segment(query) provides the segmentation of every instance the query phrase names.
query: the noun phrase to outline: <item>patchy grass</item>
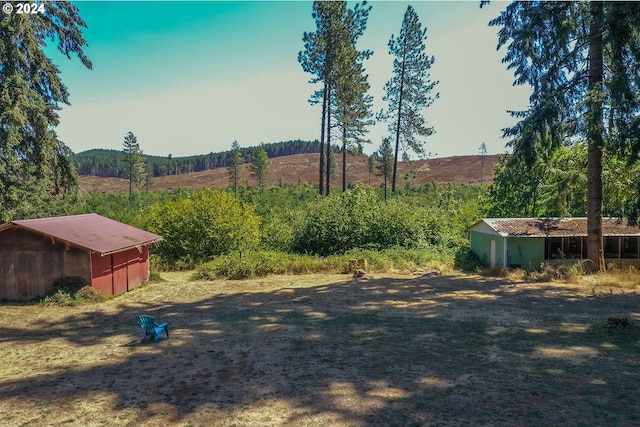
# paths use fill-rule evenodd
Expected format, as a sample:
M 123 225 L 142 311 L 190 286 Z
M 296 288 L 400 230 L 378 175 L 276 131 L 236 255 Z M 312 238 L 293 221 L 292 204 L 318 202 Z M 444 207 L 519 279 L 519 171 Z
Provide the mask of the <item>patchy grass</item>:
M 609 328 L 606 320 L 615 315 L 640 326 L 640 306 L 636 288 L 591 286 L 580 283 L 530 282 L 519 279 L 456 275 L 425 277 L 375 275 L 365 280 L 353 280 L 347 275 L 298 275 L 234 281 L 191 281 L 192 272 L 162 273 L 165 282 L 152 283 L 102 303 L 68 307 L 10 304 L 0 305 L 0 424 L 4 426 L 36 425 L 113 426 L 453 426 L 590 425 L 615 426 L 640 424 L 640 334 L 637 327 Z M 138 314 L 152 314 L 158 321 L 169 322 L 171 337 L 156 343 L 139 344 L 143 334 L 137 323 Z
M 225 278 L 234 280 L 283 274 L 305 274 L 320 273 L 324 274 L 341 273 L 349 273 L 349 259 L 364 259 L 366 263 L 366 269 L 377 274 L 394 273 L 410 273 L 419 270 L 435 270 L 439 272 L 451 272 L 453 268 L 453 256 L 447 257 L 440 248 L 420 249 L 403 249 L 397 248 L 378 251 L 356 249 L 342 255 L 334 255 L 325 257 L 294 254 L 272 251 L 238 252 L 217 257 L 213 260 L 197 267 L 192 278 L 196 280 L 212 280 Z

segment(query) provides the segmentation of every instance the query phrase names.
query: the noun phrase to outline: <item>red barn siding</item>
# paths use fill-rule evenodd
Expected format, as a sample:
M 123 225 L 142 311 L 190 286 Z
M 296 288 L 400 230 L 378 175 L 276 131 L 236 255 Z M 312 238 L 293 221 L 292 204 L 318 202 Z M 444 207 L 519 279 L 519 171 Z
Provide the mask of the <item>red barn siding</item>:
M 128 288 L 127 287 L 128 276 L 127 271 L 127 252 L 120 252 L 112 254 L 113 282 L 113 291 L 115 295 L 126 292 Z
M 149 280 L 149 250 L 148 246 L 144 246 L 139 249 L 135 248 L 126 252 L 127 256 L 127 290 L 130 291 L 134 289 L 144 282 Z
M 91 283 L 93 288 L 100 291 L 106 296 L 113 296 L 113 285 L 112 264 L 111 255 L 103 256 L 97 253 L 91 253 L 92 277 Z
M 126 251 L 104 256 L 94 253 L 92 255 L 92 286 L 96 289 L 100 290 L 104 295 L 109 296 L 117 295 L 121 293 L 133 290 L 145 281 L 149 279 L 149 250 L 146 245 L 139 250 L 135 248 Z

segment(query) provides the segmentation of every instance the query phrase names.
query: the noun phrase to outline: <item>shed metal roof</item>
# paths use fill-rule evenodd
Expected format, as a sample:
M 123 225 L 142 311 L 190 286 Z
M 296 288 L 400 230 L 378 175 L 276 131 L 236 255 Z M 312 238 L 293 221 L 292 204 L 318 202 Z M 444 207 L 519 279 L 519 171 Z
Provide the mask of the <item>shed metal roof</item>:
M 106 255 L 150 244 L 162 240 L 161 236 L 134 227 L 96 214 L 77 215 L 24 220 L 15 220 L 0 226 L 0 232 L 6 229 L 17 227 L 46 235 L 86 250 Z
M 587 235 L 587 218 L 486 218 L 471 227 L 471 230 L 478 225 L 484 223 L 500 235 L 504 237 L 562 237 L 583 236 Z M 640 236 L 640 229 L 637 225 L 633 226 L 628 225 L 626 221 L 618 218 L 603 218 L 603 236 Z

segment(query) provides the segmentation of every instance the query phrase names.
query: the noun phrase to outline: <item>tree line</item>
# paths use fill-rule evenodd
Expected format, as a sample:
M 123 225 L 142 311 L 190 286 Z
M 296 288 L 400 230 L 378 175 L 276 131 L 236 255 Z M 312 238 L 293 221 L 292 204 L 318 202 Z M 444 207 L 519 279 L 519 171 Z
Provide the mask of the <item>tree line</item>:
M 144 162 L 151 176 L 158 177 L 202 171 L 229 166 L 234 149 L 228 151 L 183 157 L 174 157 L 170 154 L 166 156 L 158 156 L 142 154 Z M 129 173 L 129 166 L 125 159 L 125 154 L 122 150 L 92 149 L 73 155 L 72 159 L 79 175 L 92 175 L 104 177 L 113 177 L 126 178 Z M 261 145 L 269 158 L 289 155 L 320 152 L 320 146 L 318 141 L 291 140 L 273 143 L 267 143 Z M 251 163 L 259 147 L 239 147 L 241 157 L 245 163 Z M 340 148 L 336 146 L 334 150 L 339 152 Z

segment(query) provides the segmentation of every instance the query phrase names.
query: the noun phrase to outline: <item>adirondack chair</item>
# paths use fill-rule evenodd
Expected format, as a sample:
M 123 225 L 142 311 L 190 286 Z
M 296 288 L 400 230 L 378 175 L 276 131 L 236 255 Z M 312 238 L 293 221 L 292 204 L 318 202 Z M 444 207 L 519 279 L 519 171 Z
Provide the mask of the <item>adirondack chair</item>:
M 165 332 L 168 338 L 169 336 L 168 323 L 157 324 L 152 316 L 146 315 L 139 315 L 140 322 L 140 326 L 145 329 L 145 335 L 140 343 L 143 343 L 150 336 L 154 337 L 155 343 L 158 343 L 160 337 L 163 332 Z

